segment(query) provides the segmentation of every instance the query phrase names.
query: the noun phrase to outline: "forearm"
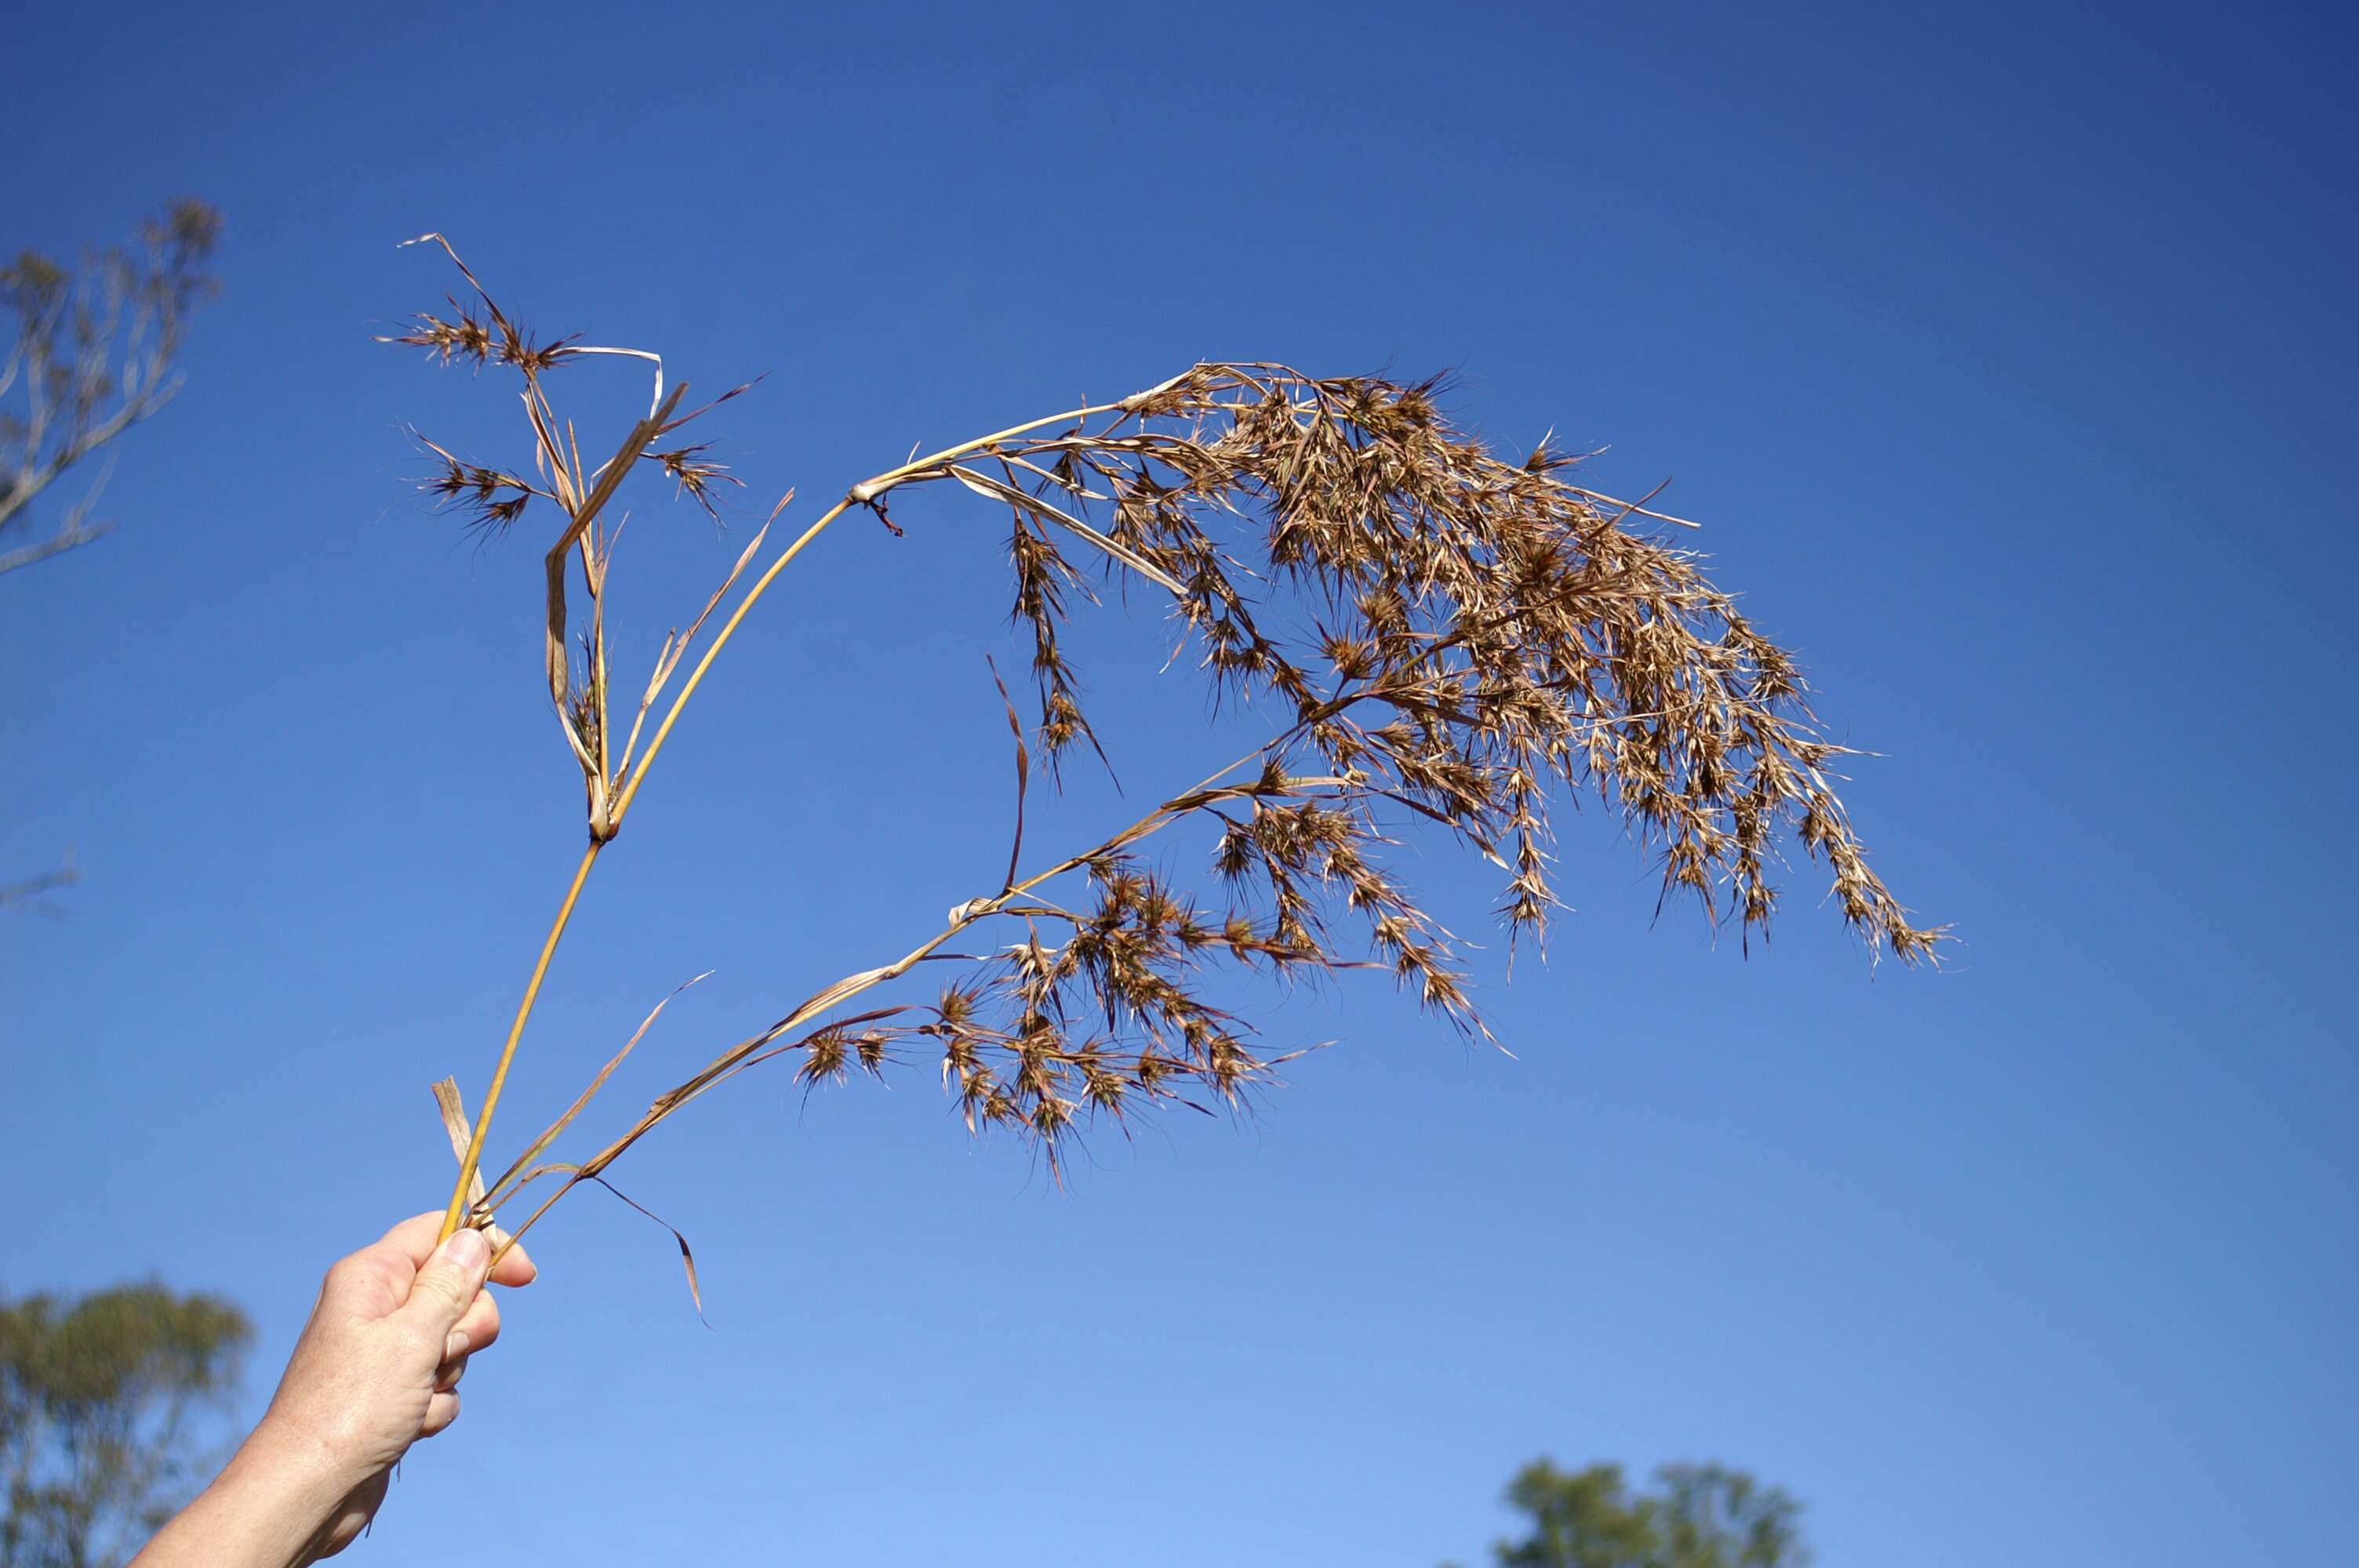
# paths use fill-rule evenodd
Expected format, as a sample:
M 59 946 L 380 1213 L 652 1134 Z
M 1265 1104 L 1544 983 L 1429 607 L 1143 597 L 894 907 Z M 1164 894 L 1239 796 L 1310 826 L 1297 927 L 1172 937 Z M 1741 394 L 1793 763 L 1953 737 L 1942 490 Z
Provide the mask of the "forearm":
M 324 1451 L 288 1435 L 266 1419 L 202 1494 L 172 1519 L 135 1558 L 130 1568 L 298 1568 L 315 1561 L 318 1546 L 354 1482 L 337 1469 Z

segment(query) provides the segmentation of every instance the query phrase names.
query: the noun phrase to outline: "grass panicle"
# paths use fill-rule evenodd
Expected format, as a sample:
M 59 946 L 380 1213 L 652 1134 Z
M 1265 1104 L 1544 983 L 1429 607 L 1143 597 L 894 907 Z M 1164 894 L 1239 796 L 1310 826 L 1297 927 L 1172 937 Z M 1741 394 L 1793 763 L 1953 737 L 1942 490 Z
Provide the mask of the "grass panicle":
M 1634 524 L 1693 524 L 1571 482 L 1582 460 L 1546 443 L 1522 459 L 1502 456 L 1451 423 L 1437 382 L 1313 377 L 1274 362 L 1200 363 L 1142 393 L 1027 421 L 900 464 L 850 487 L 740 589 L 769 535 L 759 532 L 686 630 L 667 638 L 620 748 L 612 744 L 603 597 L 615 544 L 602 512 L 634 468 L 649 465 L 709 514 L 736 477 L 677 432 L 713 405 L 680 416 L 658 355 L 527 334 L 451 253 L 473 295 L 396 339 L 437 359 L 518 374 L 532 445 L 530 469 L 473 464 L 420 438 L 440 466 L 425 490 L 492 532 L 513 533 L 535 501 L 550 507 L 546 614 L 551 704 L 586 789 L 588 846 L 542 950 L 462 1155 L 448 1220 L 481 1222 L 545 1177 L 558 1181 L 516 1233 L 686 1105 L 752 1067 L 788 1055 L 806 1092 L 926 1055 L 968 1129 L 1009 1130 L 1038 1144 L 1054 1170 L 1078 1130 L 1160 1108 L 1241 1108 L 1297 1054 L 1267 1053 L 1249 1021 L 1209 1000 L 1221 970 L 1287 979 L 1380 969 L 1419 1006 L 1472 1039 L 1488 1039 L 1460 949 L 1393 868 L 1395 834 L 1451 839 L 1494 868 L 1509 944 L 1544 942 L 1557 910 L 1553 812 L 1579 796 L 1599 800 L 1659 865 L 1661 901 L 1685 900 L 1749 940 L 1772 924 L 1788 844 L 1816 863 L 1871 957 L 1931 961 L 1945 933 L 1916 923 L 1873 870 L 1834 787 L 1843 749 L 1817 730 L 1799 668 L 1705 574 L 1701 557 Z M 847 510 L 887 515 L 896 492 L 943 482 L 982 500 L 1005 530 L 1013 620 L 1029 648 L 1030 722 L 1006 698 L 1017 775 L 1006 879 L 962 903 L 898 958 L 836 979 L 658 1098 L 627 1130 L 585 1160 L 534 1164 L 612 1073 L 619 1056 L 487 1191 L 473 1190 L 494 1106 L 571 911 L 711 665 L 781 571 Z M 1268 732 L 1249 752 L 1086 849 L 1027 860 L 1025 799 L 1038 773 L 1056 784 L 1076 746 L 1103 758 L 1067 652 L 1070 618 L 1116 597 L 1125 588 L 1158 602 L 1176 656 L 1196 666 L 1218 702 L 1248 704 Z M 550 374 L 585 354 L 629 354 L 656 365 L 651 408 L 593 468 L 549 395 Z M 1202 875 L 1186 879 L 1147 860 L 1143 843 L 1182 824 L 1201 831 Z M 922 999 L 833 1015 L 927 964 L 965 964 Z

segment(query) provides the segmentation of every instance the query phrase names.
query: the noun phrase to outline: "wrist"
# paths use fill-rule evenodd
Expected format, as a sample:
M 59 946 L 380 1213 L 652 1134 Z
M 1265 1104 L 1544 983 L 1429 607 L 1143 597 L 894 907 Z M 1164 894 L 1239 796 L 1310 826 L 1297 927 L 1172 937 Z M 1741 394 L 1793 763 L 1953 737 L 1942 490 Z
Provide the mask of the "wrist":
M 229 1485 L 251 1505 L 299 1528 L 299 1536 L 306 1540 L 332 1518 L 345 1497 L 369 1477 L 321 1437 L 273 1415 L 266 1415 L 226 1465 L 217 1485 Z
M 274 1410 L 267 1412 L 238 1450 L 240 1460 L 251 1454 L 257 1465 L 266 1465 L 275 1473 L 312 1487 L 332 1489 L 338 1496 L 368 1478 L 369 1467 L 355 1458 L 332 1435 Z
M 142 1550 L 131 1568 L 298 1568 L 315 1560 L 315 1543 L 336 1514 L 349 1487 L 328 1452 L 266 1419 L 206 1489 Z

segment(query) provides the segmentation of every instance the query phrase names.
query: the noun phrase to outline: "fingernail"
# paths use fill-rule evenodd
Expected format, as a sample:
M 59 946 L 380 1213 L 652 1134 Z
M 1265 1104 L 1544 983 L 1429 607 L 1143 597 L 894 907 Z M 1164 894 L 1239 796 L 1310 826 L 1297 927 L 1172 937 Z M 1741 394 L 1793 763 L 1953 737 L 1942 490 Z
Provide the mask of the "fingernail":
M 448 1260 L 463 1271 L 473 1271 L 487 1267 L 489 1260 L 489 1246 L 480 1232 L 470 1227 L 459 1229 L 445 1244 L 445 1256 Z

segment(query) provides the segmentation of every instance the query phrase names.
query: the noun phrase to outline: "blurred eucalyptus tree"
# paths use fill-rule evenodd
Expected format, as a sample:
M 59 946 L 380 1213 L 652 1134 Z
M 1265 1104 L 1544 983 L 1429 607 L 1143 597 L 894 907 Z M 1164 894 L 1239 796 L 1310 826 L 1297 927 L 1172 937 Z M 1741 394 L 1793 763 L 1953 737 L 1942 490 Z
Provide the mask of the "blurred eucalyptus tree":
M 0 1303 L 0 1568 L 110 1568 L 122 1562 L 184 1500 L 210 1452 L 196 1416 L 232 1390 L 253 1328 L 239 1308 L 215 1296 L 177 1293 L 153 1283 L 103 1290 L 71 1301 L 42 1293 Z
M 113 442 L 168 405 L 182 385 L 175 366 L 189 317 L 219 292 L 210 264 L 222 225 L 219 212 L 200 200 L 181 199 L 142 223 L 131 243 L 89 252 L 72 267 L 28 247 L 0 270 L 0 318 L 8 319 L 14 335 L 0 361 L 0 576 L 49 560 L 104 535 L 112 524 L 92 515 L 112 471 Z M 59 914 L 42 895 L 81 880 L 70 856 L 56 868 L 0 885 L 0 906 Z M 53 526 L 34 528 L 34 503 L 71 470 L 103 452 L 106 460 L 94 480 L 63 508 Z

